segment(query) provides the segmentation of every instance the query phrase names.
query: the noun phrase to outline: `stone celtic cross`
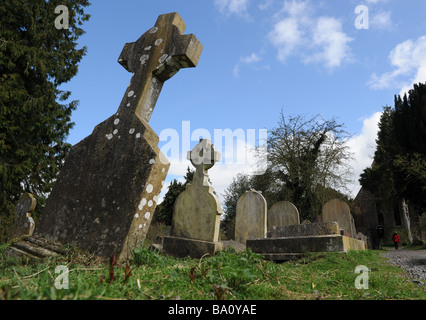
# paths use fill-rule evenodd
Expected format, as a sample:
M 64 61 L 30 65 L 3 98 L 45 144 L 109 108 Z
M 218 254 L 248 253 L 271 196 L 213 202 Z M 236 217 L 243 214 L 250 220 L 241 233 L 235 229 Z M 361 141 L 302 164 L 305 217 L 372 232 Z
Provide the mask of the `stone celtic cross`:
M 187 159 L 191 161 L 192 164 L 196 169 L 194 176 L 193 184 L 198 186 L 209 185 L 207 171 L 214 166 L 215 162 L 220 161 L 221 157 L 220 152 L 216 151 L 211 142 L 207 139 L 200 139 L 200 142 L 194 147 L 192 151 L 187 151 Z
M 120 258 L 128 258 L 134 248 L 144 240 L 152 219 L 170 164 L 157 146 L 159 139 L 148 123 L 164 82 L 183 68 L 196 66 L 203 47 L 194 35 L 183 35 L 185 23 L 176 12 L 159 16 L 154 26 L 147 31 L 135 42 L 125 44 L 118 60 L 133 76 L 116 113 L 95 127 L 92 134 L 73 146 L 59 175 L 34 232 L 36 236 L 63 243 L 67 243 L 105 257 L 113 254 Z
M 120 105 L 118 113 L 121 115 L 130 111 L 135 113 L 148 122 L 151 116 L 164 82 L 177 73 L 181 68 L 194 67 L 197 65 L 203 47 L 193 34 L 183 35 L 186 25 L 178 13 L 172 13 L 159 16 L 155 25 L 135 42 L 131 43 L 126 43 L 119 57 L 118 62 L 127 70 L 133 73 L 132 79 Z

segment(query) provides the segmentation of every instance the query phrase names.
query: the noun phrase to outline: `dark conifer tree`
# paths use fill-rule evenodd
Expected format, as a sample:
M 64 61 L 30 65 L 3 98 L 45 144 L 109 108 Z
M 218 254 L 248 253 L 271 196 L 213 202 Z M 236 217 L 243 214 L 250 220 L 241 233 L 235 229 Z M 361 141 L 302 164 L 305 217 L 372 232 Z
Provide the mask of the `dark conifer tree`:
M 171 182 L 161 204 L 159 204 L 156 208 L 153 219 L 153 222 L 157 222 L 162 223 L 168 226 L 172 225 L 172 219 L 174 204 L 179 194 L 183 192 L 186 188 L 186 184 L 191 182 L 193 178 L 194 173 L 195 172 L 188 167 L 184 177 L 185 181 L 183 184 L 175 179 Z
M 78 101 L 67 102 L 72 92 L 59 90 L 59 86 L 68 81 L 77 74 L 78 64 L 86 53 L 86 47 L 78 48 L 77 40 L 84 32 L 81 25 L 90 18 L 83 10 L 91 4 L 86 0 L 2 0 L 0 4 L 0 242 L 4 240 L 9 226 L 13 219 L 14 204 L 23 192 L 30 192 L 35 196 L 38 202 L 36 213 L 40 211 L 71 146 L 65 141 L 72 124 L 70 120 L 72 111 L 77 107 Z M 54 10 L 60 5 L 65 6 L 65 10 Z
M 365 169 L 360 179 L 361 186 L 376 196 L 379 200 L 379 205 L 392 207 L 398 205 L 402 208 L 402 204 L 409 203 L 410 207 L 416 209 L 410 215 L 422 213 L 426 208 L 426 84 L 418 83 L 405 96 L 395 96 L 395 108 L 385 107 L 380 120 L 376 151 L 374 157 L 373 167 Z M 404 215 L 408 213 L 400 212 Z

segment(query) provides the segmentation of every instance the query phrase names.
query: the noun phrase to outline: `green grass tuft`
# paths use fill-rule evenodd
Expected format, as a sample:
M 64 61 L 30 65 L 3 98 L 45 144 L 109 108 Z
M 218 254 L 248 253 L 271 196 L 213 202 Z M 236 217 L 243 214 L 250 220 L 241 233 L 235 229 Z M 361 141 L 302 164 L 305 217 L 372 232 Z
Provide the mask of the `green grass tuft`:
M 73 299 L 84 300 L 107 299 L 183 299 L 187 300 L 246 299 L 256 300 L 295 299 L 334 299 L 355 300 L 364 299 L 371 300 L 394 299 L 426 299 L 425 288 L 414 283 L 407 278 L 402 269 L 389 264 L 381 255 L 384 251 L 350 251 L 346 253 L 312 253 L 297 261 L 278 263 L 267 261 L 250 251 L 238 252 L 229 247 L 212 257 L 206 256 L 201 259 L 179 259 L 167 256 L 157 250 L 150 250 L 142 246 L 134 250 L 132 258 L 113 266 L 114 276 L 111 282 L 111 266 L 109 262 L 97 259 L 79 252 L 73 252 L 70 256 L 23 264 L 18 259 L 4 256 L 5 248 L 3 245 L 0 249 L 0 299 Z M 364 265 L 370 270 L 369 274 L 368 289 L 356 289 L 355 280 L 360 274 L 355 273 L 355 268 L 360 265 Z M 60 265 L 68 266 L 69 289 L 56 289 L 55 280 L 61 275 L 55 273 L 55 268 Z

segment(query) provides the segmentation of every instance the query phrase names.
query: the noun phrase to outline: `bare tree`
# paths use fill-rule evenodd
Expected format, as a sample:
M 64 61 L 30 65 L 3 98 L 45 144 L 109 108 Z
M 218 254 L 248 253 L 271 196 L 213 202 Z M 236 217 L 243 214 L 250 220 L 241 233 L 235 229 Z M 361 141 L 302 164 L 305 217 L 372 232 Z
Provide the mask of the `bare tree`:
M 224 193 L 226 218 L 223 222 L 225 234 L 232 238 L 235 218 L 236 206 L 239 197 L 246 191 L 250 189 L 261 191 L 270 208 L 277 201 L 285 200 L 293 202 L 299 210 L 302 219 L 314 220 L 321 211 L 323 204 L 330 199 L 338 197 L 348 200 L 349 187 L 347 187 L 352 177 L 349 161 L 353 158 L 346 143 L 350 137 L 342 124 L 337 123 L 336 119 L 325 120 L 319 115 L 308 117 L 300 115 L 285 117 L 282 111 L 276 128 L 268 130 L 268 135 L 266 155 L 259 154 L 260 159 L 267 158 L 268 164 L 264 174 L 251 176 L 243 174 L 237 175 Z M 263 148 L 258 148 L 258 153 L 265 152 Z M 260 167 L 264 166 L 263 162 Z
M 339 124 L 336 119 L 326 120 L 319 115 L 308 117 L 301 115 L 286 117 L 282 111 L 277 127 L 268 132 L 268 165 L 276 180 L 285 188 L 287 193 L 292 192 L 290 197 L 304 214 L 305 217 L 314 218 L 319 212 L 323 203 L 330 199 L 330 193 L 337 191 L 348 193 L 347 185 L 351 180 L 351 169 L 349 162 L 352 158 L 347 142 L 350 137 L 349 133 L 344 130 L 343 124 Z

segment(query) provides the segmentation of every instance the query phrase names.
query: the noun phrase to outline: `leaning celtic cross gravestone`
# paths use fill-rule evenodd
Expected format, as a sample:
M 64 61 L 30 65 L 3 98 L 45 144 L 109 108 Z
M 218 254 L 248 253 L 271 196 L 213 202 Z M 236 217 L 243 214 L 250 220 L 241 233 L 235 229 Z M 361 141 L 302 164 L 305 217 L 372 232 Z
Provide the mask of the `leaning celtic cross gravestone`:
M 183 35 L 186 24 L 176 12 L 159 16 L 155 26 L 142 35 L 136 42 L 126 43 L 118 60 L 133 75 L 116 114 L 95 127 L 92 134 L 74 146 L 71 150 L 61 171 L 34 232 L 36 236 L 85 249 L 100 256 L 108 257 L 113 254 L 120 258 L 127 258 L 134 247 L 145 239 L 169 166 L 168 162 L 157 146 L 159 139 L 148 123 L 164 83 L 182 68 L 196 67 L 203 47 L 194 35 Z
M 187 184 L 185 189 L 178 197 L 175 202 L 172 221 L 171 236 L 163 238 L 163 248 L 168 254 L 180 257 L 190 256 L 194 258 L 199 258 L 206 254 L 212 255 L 222 247 L 219 238 L 220 216 L 222 212 L 221 204 L 210 183 L 207 171 L 220 159 L 220 153 L 215 150 L 210 141 L 206 139 L 202 139 L 187 156 L 196 169 L 192 182 Z

